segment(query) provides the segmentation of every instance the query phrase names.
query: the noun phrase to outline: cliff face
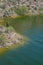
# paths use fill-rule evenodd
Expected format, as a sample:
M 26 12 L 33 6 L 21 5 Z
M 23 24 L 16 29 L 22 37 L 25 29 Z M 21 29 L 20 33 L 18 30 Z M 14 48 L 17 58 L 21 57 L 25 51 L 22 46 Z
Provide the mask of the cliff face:
M 13 11 L 14 6 L 13 2 L 9 0 L 10 1 L 6 0 L 0 0 L 0 17 L 4 17 L 13 15 L 14 13 L 14 9 Z
M 14 16 L 20 15 L 24 15 L 32 13 L 36 14 L 43 13 L 43 0 L 0 0 L 0 17 L 6 17 L 16 15 Z

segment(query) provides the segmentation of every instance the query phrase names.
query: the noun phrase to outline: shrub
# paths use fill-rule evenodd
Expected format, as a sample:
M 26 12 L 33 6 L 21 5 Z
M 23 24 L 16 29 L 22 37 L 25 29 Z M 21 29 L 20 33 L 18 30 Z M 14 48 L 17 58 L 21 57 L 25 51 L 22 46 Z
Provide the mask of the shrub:
M 15 31 L 13 27 L 9 26 L 8 28 L 7 26 L 5 33 L 9 33 L 10 32 Z
M 28 7 L 24 6 L 20 6 L 15 10 L 18 15 L 24 15 L 28 13 Z
M 5 39 L 4 35 L 0 35 L 0 45 L 4 45 Z

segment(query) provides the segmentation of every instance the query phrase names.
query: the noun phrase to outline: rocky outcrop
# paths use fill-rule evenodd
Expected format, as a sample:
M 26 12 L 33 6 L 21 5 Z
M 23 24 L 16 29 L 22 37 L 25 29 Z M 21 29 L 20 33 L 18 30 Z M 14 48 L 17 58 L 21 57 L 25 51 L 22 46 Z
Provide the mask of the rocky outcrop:
M 0 0 L 0 16 L 1 18 L 11 16 L 16 15 L 14 16 L 18 16 L 19 15 L 18 11 L 18 9 L 20 13 L 22 11 L 23 12 L 24 10 L 24 12 L 28 11 L 28 13 L 23 14 L 26 15 L 32 13 L 36 14 L 43 13 L 43 0 Z M 19 7 L 21 7 L 21 8 L 24 7 L 25 8 L 26 6 L 27 10 L 23 9 L 23 11 L 21 10 L 19 10 Z
M 21 41 L 23 41 L 23 36 L 19 35 L 21 34 L 16 33 L 16 31 L 10 26 L 8 27 L 0 26 L 0 48 L 8 48 L 13 45 L 16 44 L 21 44 Z

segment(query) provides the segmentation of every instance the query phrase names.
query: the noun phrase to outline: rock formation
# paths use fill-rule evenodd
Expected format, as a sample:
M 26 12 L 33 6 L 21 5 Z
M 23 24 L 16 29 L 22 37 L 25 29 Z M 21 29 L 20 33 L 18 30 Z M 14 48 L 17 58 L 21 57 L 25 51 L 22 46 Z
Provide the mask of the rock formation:
M 0 48 L 8 48 L 13 45 L 15 44 L 19 44 L 17 43 L 21 44 L 19 43 L 23 40 L 23 36 L 19 35 L 21 34 L 16 33 L 16 31 L 10 26 L 8 27 L 0 26 Z
M 11 16 L 14 16 L 12 15 L 17 16 L 19 15 L 19 12 L 27 12 L 23 14 L 26 15 L 32 13 L 36 14 L 43 13 L 43 0 L 0 0 L 0 18 Z M 23 9 L 24 10 L 20 9 L 23 7 L 28 9 L 27 10 Z M 19 7 L 20 7 L 20 8 L 19 9 Z

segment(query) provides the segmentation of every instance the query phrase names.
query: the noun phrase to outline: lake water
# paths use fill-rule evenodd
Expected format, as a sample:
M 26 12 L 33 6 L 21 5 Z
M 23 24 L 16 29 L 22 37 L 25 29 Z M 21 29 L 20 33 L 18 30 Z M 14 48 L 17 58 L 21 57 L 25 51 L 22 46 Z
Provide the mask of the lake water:
M 22 46 L 16 49 L 13 49 L 7 52 L 2 56 L 0 56 L 0 65 L 43 65 L 43 16 L 38 17 L 40 16 L 35 17 L 37 16 L 33 17 L 24 17 L 23 19 L 23 17 L 19 19 L 19 18 L 11 20 L 9 20 L 13 22 L 11 22 L 12 26 L 14 26 L 14 27 L 16 30 L 18 32 L 27 37 L 28 37 L 28 39 L 25 43 L 27 44 L 24 44 L 23 48 Z M 12 23 L 13 23 L 13 24 L 12 25 Z M 29 41 L 29 39 L 30 39 L 30 40 Z

